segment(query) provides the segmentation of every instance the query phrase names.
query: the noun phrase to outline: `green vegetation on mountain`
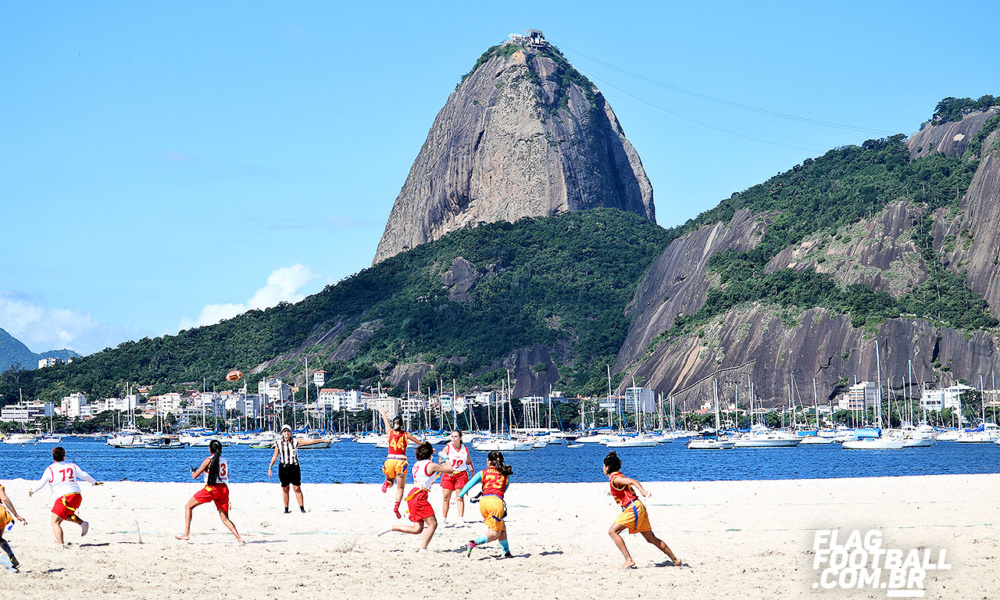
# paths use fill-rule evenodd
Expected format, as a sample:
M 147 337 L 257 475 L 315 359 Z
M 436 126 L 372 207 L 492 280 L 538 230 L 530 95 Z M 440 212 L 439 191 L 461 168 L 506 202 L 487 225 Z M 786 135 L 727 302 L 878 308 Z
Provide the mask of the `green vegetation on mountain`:
M 61 366 L 35 371 L 11 371 L 0 377 L 0 389 L 4 403 L 16 399 L 19 386 L 30 399 L 55 400 L 74 390 L 101 397 L 123 393 L 126 380 L 154 386 L 154 392 L 167 391 L 180 382 L 194 382 L 191 387 L 200 388 L 203 377 L 223 389 L 226 370 L 236 367 L 246 371 L 263 362 L 300 347 L 313 333 L 327 331 L 339 322 L 348 324 L 338 343 L 361 323 L 376 321 L 380 324 L 352 362 L 332 364 L 323 362 L 335 346 L 307 348 L 311 368 L 334 367 L 326 369 L 342 382 L 354 384 L 383 377 L 397 364 L 421 360 L 437 366 L 428 377 L 458 378 L 498 385 L 500 375 L 492 370 L 514 350 L 538 344 L 566 347 L 559 359 L 564 389 L 573 392 L 605 389 L 604 365 L 612 363 L 629 329 L 624 310 L 645 270 L 668 243 L 666 231 L 640 216 L 611 209 L 601 209 L 508 223 L 499 222 L 457 232 L 388 259 L 294 305 L 285 304 L 264 311 L 254 310 L 213 326 L 187 330 L 173 336 L 129 342 Z M 464 304 L 450 300 L 441 276 L 459 256 L 473 263 L 482 276 Z M 253 390 L 260 376 L 252 376 L 247 381 Z M 288 365 L 275 365 L 265 373 L 273 373 Z
M 966 114 L 976 111 L 984 111 L 994 106 L 1000 105 L 1000 97 L 996 97 L 991 95 L 984 95 L 977 99 L 947 97 L 940 101 L 936 107 L 931 121 L 932 125 L 937 125 L 952 121 L 961 121 Z
M 746 253 L 728 249 L 710 259 L 709 268 L 720 276 L 721 286 L 709 291 L 706 302 L 698 312 L 682 317 L 660 339 L 683 334 L 742 303 L 759 301 L 797 308 L 824 307 L 836 313 L 850 313 L 854 327 L 870 325 L 907 313 L 955 328 L 976 329 L 995 326 L 997 322 L 988 312 L 985 302 L 939 262 L 930 233 L 932 219 L 925 217 L 940 207 L 956 209 L 974 174 L 979 160 L 933 155 L 910 162 L 902 134 L 883 139 L 866 141 L 863 145 L 837 148 L 734 196 L 678 229 L 677 235 L 719 220 L 727 221 L 742 207 L 755 214 L 770 213 L 775 215 L 757 246 Z M 890 203 L 907 200 L 922 207 L 924 216 L 917 225 L 914 238 L 929 268 L 929 278 L 910 293 L 898 298 L 864 285 L 839 286 L 830 275 L 786 269 L 765 273 L 768 263 L 780 250 L 797 244 L 811 234 L 825 231 L 836 237 L 839 229 L 873 216 Z

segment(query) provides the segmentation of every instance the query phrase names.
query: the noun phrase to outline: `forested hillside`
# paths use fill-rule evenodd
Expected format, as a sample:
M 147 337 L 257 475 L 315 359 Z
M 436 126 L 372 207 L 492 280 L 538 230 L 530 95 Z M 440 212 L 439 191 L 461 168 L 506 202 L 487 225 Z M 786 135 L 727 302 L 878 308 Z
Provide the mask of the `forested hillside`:
M 330 385 L 386 384 L 395 365 L 416 360 L 433 366 L 426 380 L 456 377 L 491 385 L 500 384 L 500 362 L 515 350 L 539 344 L 550 347 L 563 377 L 562 390 L 583 391 L 605 388 L 604 365 L 611 363 L 629 327 L 623 311 L 645 269 L 668 242 L 668 232 L 639 216 L 611 209 L 600 209 L 508 223 L 502 222 L 459 231 L 391 258 L 294 305 L 285 304 L 265 311 L 254 310 L 216 325 L 184 331 L 176 335 L 125 343 L 65 365 L 38 371 L 9 371 L 0 378 L 0 392 L 7 403 L 22 387 L 26 397 L 50 400 L 78 390 L 101 397 L 122 392 L 127 381 L 153 387 L 154 392 L 168 391 L 181 382 L 200 389 L 203 377 L 221 390 L 227 370 L 237 367 L 247 372 L 276 356 L 295 351 L 295 359 L 280 360 L 248 379 L 252 388 L 261 375 L 283 372 L 309 356 L 311 369 L 326 368 L 334 378 Z M 330 358 L 360 326 L 371 333 L 347 361 Z M 476 269 L 459 282 L 452 282 L 455 262 L 460 256 Z

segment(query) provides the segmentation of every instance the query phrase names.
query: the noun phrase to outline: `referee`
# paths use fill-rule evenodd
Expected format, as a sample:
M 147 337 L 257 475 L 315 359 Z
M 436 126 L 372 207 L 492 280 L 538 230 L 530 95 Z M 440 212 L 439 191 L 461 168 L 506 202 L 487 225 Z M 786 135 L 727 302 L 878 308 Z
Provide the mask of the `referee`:
M 301 512 L 305 513 L 303 494 L 301 490 L 301 476 L 297 453 L 298 447 L 311 445 L 319 443 L 331 443 L 326 439 L 314 439 L 298 440 L 292 434 L 292 428 L 288 425 L 283 425 L 281 432 L 281 437 L 276 441 L 273 454 L 268 469 L 268 478 L 273 477 L 272 469 L 275 462 L 279 461 L 278 473 L 283 495 L 284 509 L 285 514 L 290 513 L 289 506 L 289 485 L 293 487 Z

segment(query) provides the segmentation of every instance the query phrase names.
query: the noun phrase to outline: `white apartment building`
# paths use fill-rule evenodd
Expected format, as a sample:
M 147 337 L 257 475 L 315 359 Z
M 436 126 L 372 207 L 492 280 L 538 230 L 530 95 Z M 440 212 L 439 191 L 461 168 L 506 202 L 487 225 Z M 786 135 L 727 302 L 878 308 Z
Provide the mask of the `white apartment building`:
M 971 387 L 963 384 L 956 384 L 947 388 L 936 390 L 924 390 L 922 394 L 920 403 L 922 409 L 934 411 L 940 411 L 949 408 L 956 409 L 960 409 L 961 403 L 961 394 L 965 391 L 975 389 Z
M 630 387 L 625 390 L 624 403 L 624 410 L 627 412 L 635 412 L 637 409 L 639 412 L 650 413 L 656 412 L 656 400 L 655 393 L 652 389 L 643 387 Z
M 323 370 L 318 370 L 313 373 L 313 382 L 315 386 L 319 388 L 326 384 L 327 376 L 327 372 Z
M 424 396 L 418 392 L 410 392 L 408 397 L 401 400 L 400 405 L 400 409 L 403 415 L 407 417 L 423 413 L 428 408 L 428 403 Z
M 368 401 L 368 408 L 377 412 L 384 410 L 390 419 L 400 414 L 400 398 L 383 396 L 373 398 Z
M 62 363 L 63 361 L 57 358 L 53 357 L 49 357 L 38 360 L 38 368 L 40 369 L 57 365 Z
M 163 394 L 157 397 L 156 414 L 162 417 L 165 417 L 170 414 L 179 415 L 182 411 L 181 403 L 186 400 L 178 393 L 174 392 Z
M 473 402 L 475 405 L 484 406 L 490 406 L 495 404 L 497 400 L 496 392 L 491 391 L 489 392 L 480 392 L 475 395 Z
M 256 418 L 260 416 L 262 403 L 259 395 L 251 394 L 244 396 L 241 394 L 230 394 L 223 400 L 225 411 L 235 411 L 239 414 L 251 418 Z
M 0 421 L 13 422 L 25 424 L 38 423 L 41 419 L 54 415 L 54 405 L 51 403 L 29 402 L 23 402 L 6 406 L 0 412 Z
M 87 407 L 88 403 L 86 396 L 82 393 L 77 392 L 62 398 L 59 413 L 69 419 L 77 419 L 91 414 Z
M 347 390 L 332 388 L 324 388 L 320 390 L 317 403 L 324 408 L 335 411 L 346 410 L 350 412 L 360 412 L 366 408 L 366 402 L 363 398 L 361 392 L 357 390 Z
M 277 403 L 283 403 L 291 400 L 292 396 L 291 387 L 283 382 L 281 378 L 264 378 L 258 384 L 258 393 L 266 404 Z

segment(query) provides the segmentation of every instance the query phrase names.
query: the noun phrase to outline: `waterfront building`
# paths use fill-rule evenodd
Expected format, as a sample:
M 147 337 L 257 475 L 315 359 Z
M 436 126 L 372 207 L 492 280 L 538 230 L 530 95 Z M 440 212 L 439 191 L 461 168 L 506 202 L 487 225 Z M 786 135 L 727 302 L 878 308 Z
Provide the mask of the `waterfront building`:
M 0 412 L 0 421 L 13 422 L 24 424 L 38 424 L 41 420 L 54 414 L 54 407 L 53 403 L 28 402 L 19 402 L 19 403 L 6 406 Z
M 935 390 L 924 390 L 921 396 L 920 404 L 922 409 L 933 411 L 939 411 L 950 408 L 953 409 L 960 409 L 961 405 L 961 395 L 964 391 L 975 389 L 963 384 L 956 384 L 946 388 Z

